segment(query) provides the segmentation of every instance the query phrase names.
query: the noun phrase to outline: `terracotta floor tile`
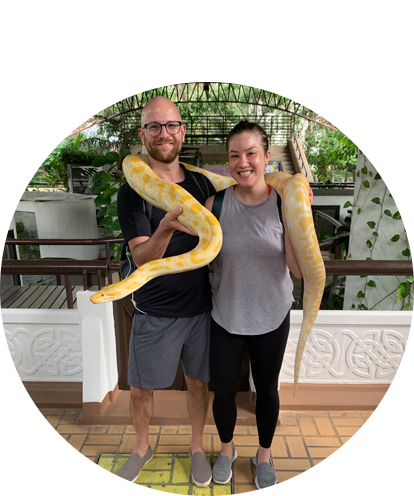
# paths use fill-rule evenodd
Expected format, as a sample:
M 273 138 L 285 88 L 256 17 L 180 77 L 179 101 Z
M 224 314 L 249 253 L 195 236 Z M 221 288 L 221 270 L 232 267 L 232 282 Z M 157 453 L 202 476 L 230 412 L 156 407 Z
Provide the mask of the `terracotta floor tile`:
M 52 483 L 50 482 L 44 485 L 43 488 L 40 493 L 39 496 L 58 496 L 59 493 L 62 488 L 63 484 Z
M 323 496 L 363 496 L 363 492 L 359 486 L 321 486 Z
M 288 444 L 290 455 L 293 458 L 307 458 L 308 454 L 306 450 L 303 442 L 301 437 L 286 436 L 286 440 Z
M 365 453 L 367 454 L 368 458 L 384 458 L 384 455 L 375 439 L 371 437 L 360 437 L 358 439 L 364 449 Z
M 67 479 L 69 474 L 69 470 L 32 470 L 27 480 L 29 482 L 63 482 Z
M 162 445 L 183 445 L 188 446 L 190 445 L 191 437 L 190 435 L 165 435 L 161 434 L 159 444 Z
M 346 460 L 332 460 L 332 464 L 335 472 L 340 484 L 359 484 L 350 465 Z
M 404 460 L 405 461 L 393 461 L 392 463 L 394 467 L 395 470 L 400 477 L 403 482 L 406 486 L 413 485 L 414 485 L 414 471 L 411 466 L 408 462 Z
M 85 445 L 81 451 L 83 455 L 88 456 L 97 456 L 102 454 L 109 453 L 108 454 L 117 452 L 116 451 L 116 447 L 109 445 Z
M 340 443 L 337 437 L 323 437 L 317 436 L 319 437 L 305 437 L 303 438 L 307 447 L 339 447 Z
M 257 489 L 258 488 L 254 485 L 256 484 L 236 484 L 235 487 L 235 494 L 239 494 L 247 492 L 256 491 Z
M 335 432 L 330 419 L 328 418 L 314 418 L 315 422 L 321 436 L 330 436 L 335 435 Z
M 87 482 L 92 473 L 92 471 L 96 462 L 96 457 L 82 457 L 77 460 L 75 467 L 70 475 L 69 482 Z
M 47 416 L 46 419 L 53 428 L 56 428 L 59 423 L 61 419 L 61 416 Z
M 315 424 L 313 418 L 299 418 L 299 423 L 301 430 L 303 436 L 314 436 L 318 435 Z
M 357 472 L 392 472 L 392 468 L 390 464 L 385 460 L 356 460 L 352 462 L 352 464 Z
M 250 458 L 239 458 L 234 461 L 233 468 L 234 479 L 235 483 L 253 483 L 254 479 L 251 466 L 251 462 Z
M 87 437 L 86 441 L 86 445 L 119 445 L 122 437 L 121 434 L 114 435 L 104 434 L 91 434 Z
M 257 436 L 252 435 L 246 436 L 235 436 L 233 439 L 234 444 L 236 447 L 241 446 L 257 446 L 259 445 L 259 441 Z
M 315 484 L 315 479 L 314 475 L 306 472 L 283 472 L 279 470 L 277 474 L 277 480 L 282 484 Z
M 68 436 L 59 435 L 55 435 L 50 438 L 49 442 L 45 448 L 43 452 L 43 456 L 58 456 L 61 451 L 68 438 Z
M 84 496 L 86 493 L 87 488 L 88 490 L 88 485 L 86 484 L 66 484 L 65 488 L 62 493 L 62 496 Z
M 348 426 L 346 427 L 356 426 L 361 427 L 364 423 L 364 422 L 362 418 L 333 418 L 332 421 L 335 426 Z
M 402 460 L 414 460 L 414 449 L 404 448 L 384 448 L 385 454 L 389 457 L 387 458 Z
M 90 433 L 93 434 L 104 434 L 107 432 L 108 428 L 108 426 L 106 425 L 99 426 L 101 425 L 97 426 L 93 426 L 91 429 Z
M 59 457 L 55 456 L 51 457 L 44 456 L 44 457 L 39 458 L 34 468 L 42 469 L 40 468 L 66 468 L 70 469 L 75 465 L 76 458 L 72 457 Z
M 286 416 L 284 415 L 279 417 L 282 426 L 297 426 L 297 420 L 295 417 L 291 416 Z
M 109 434 L 123 434 L 125 429 L 125 426 L 109 426 L 108 433 Z
M 281 436 L 275 436 L 273 439 L 272 443 L 271 448 L 272 457 L 276 458 L 277 457 L 288 457 L 288 454 L 284 440 L 285 439 Z
M 7 476 L 17 459 L 17 457 L 13 456 L 3 456 L 0 460 L 0 482 L 4 480 Z
M 15 496 L 20 487 L 20 484 L 3 484 L 0 486 L 1 488 L 1 496 Z
M 24 483 L 22 488 L 20 489 L 19 496 L 38 496 L 38 495 L 43 484 L 42 484 L 38 482 L 33 482 L 29 483 L 29 482 L 25 484 Z
M 312 447 L 307 449 L 309 449 L 310 456 L 313 458 L 325 458 L 329 456 L 337 450 L 338 448 L 323 447 L 319 448 L 314 448 Z
M 176 426 L 163 426 L 161 429 L 161 434 L 165 434 L 172 435 L 170 434 L 174 435 L 178 433 L 178 427 Z
M 275 435 L 291 435 L 300 436 L 301 434 L 298 427 L 296 426 L 277 426 L 276 428 Z
M 47 417 L 45 421 L 43 423 L 39 428 L 40 429 L 36 432 L 39 434 L 52 434 L 52 433 L 56 428 L 59 422 L 59 417 L 55 416 L 52 417 Z
M 336 484 L 337 482 L 334 472 L 331 465 L 328 460 L 313 460 L 313 465 L 315 468 L 316 476 L 317 474 L 319 484 Z
M 357 427 L 348 427 L 336 426 L 336 429 L 338 433 L 341 437 L 344 436 L 352 436 L 360 429 Z
M 396 437 L 392 436 L 394 437 L 377 437 L 377 440 L 383 448 L 414 448 L 414 441 L 408 437 Z
M 363 484 L 378 484 L 382 486 L 387 484 L 392 485 L 396 485 L 394 486 L 400 485 L 397 478 L 394 473 L 388 472 L 357 472 L 359 478 Z
M 89 433 L 90 427 L 88 426 L 82 426 L 67 424 L 65 425 L 61 425 L 57 428 L 57 432 L 63 434 L 85 434 Z
M 248 434 L 246 426 L 235 426 L 234 433 L 236 435 L 246 435 Z
M 312 467 L 308 458 L 304 459 L 293 459 L 287 458 L 285 459 L 274 459 L 274 464 L 276 471 L 292 470 L 295 471 L 304 471 Z
M 28 421 L 25 424 L 20 432 L 20 434 L 34 434 L 37 430 L 44 419 L 44 417 L 30 417 Z

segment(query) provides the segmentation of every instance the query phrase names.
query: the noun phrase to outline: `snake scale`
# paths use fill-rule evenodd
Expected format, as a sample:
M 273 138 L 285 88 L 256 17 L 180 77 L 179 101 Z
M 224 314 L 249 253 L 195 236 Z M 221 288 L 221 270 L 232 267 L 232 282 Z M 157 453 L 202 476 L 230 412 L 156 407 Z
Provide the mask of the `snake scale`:
M 101 289 L 89 298 L 94 303 L 106 302 L 120 299 L 132 293 L 154 278 L 162 275 L 197 269 L 210 263 L 219 253 L 222 242 L 222 233 L 219 223 L 212 213 L 205 208 L 185 190 L 176 184 L 160 179 L 149 167 L 148 157 L 141 155 L 128 155 L 123 162 L 124 174 L 130 186 L 149 203 L 163 210 L 170 211 L 177 207 L 182 207 L 183 211 L 179 218 L 180 222 L 199 235 L 199 242 L 196 248 L 185 254 L 151 261 L 141 266 L 126 279 Z M 303 275 L 304 281 L 303 319 L 296 351 L 294 371 L 294 392 L 296 391 L 302 358 L 307 339 L 318 312 L 325 285 L 325 269 L 314 227 L 308 192 L 309 186 L 308 180 L 301 174 L 292 175 L 279 172 L 265 174 L 266 183 L 276 190 L 279 195 L 283 195 L 283 204 L 288 230 L 296 257 Z M 212 183 L 217 192 L 237 183 L 232 179 L 184 163 L 186 168 L 205 175 Z

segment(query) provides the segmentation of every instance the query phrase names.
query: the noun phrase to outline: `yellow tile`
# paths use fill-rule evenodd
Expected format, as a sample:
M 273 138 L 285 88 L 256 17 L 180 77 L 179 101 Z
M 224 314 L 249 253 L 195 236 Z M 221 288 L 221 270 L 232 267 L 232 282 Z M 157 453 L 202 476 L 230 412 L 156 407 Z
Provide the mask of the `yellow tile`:
M 239 458 L 234 461 L 233 467 L 233 476 L 236 483 L 250 483 L 254 482 L 251 466 L 250 458 Z
M 170 478 L 170 471 L 168 470 L 161 471 L 153 470 L 147 470 L 143 469 L 138 477 L 137 482 L 141 484 L 156 484 L 165 483 L 169 482 Z
M 187 483 L 190 481 L 191 473 L 191 463 L 189 458 L 176 458 L 175 461 L 173 474 L 172 479 L 173 484 L 183 483 Z
M 273 439 L 272 443 L 271 448 L 272 457 L 288 457 L 288 455 L 286 447 L 284 440 L 284 438 L 280 436 L 275 436 Z
M 280 483 L 290 479 L 302 473 L 302 472 L 293 472 L 276 471 L 277 482 Z
M 229 484 L 223 485 L 214 485 L 213 488 L 213 495 L 216 496 L 221 496 L 230 495 L 231 493 L 231 487 L 230 482 Z
M 236 484 L 235 487 L 235 494 L 239 494 L 247 492 L 256 491 L 257 489 L 256 485 L 254 484 Z

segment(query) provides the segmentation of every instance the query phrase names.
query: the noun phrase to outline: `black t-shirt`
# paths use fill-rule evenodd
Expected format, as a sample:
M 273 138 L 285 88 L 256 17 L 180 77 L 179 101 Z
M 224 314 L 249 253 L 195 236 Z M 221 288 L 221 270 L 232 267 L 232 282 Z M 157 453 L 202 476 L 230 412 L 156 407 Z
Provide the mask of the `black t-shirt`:
M 159 317 L 168 317 L 172 318 L 196 316 L 211 310 L 211 291 L 208 274 L 208 266 L 199 269 L 170 275 L 165 275 L 157 277 L 146 284 L 135 293 L 136 306 L 142 312 Z M 151 236 L 158 226 L 166 212 L 153 206 L 151 224 L 143 210 L 143 199 L 126 183 L 119 189 L 117 201 L 118 215 L 125 242 L 139 236 Z M 191 174 L 180 164 L 185 174 L 185 180 L 177 184 L 186 190 L 203 205 L 208 197 L 215 194 L 215 189 L 209 180 L 204 181 L 202 177 L 198 180 L 201 190 L 195 182 Z M 175 230 L 163 258 L 187 253 L 196 247 L 199 241 L 199 237 L 189 235 L 180 231 Z

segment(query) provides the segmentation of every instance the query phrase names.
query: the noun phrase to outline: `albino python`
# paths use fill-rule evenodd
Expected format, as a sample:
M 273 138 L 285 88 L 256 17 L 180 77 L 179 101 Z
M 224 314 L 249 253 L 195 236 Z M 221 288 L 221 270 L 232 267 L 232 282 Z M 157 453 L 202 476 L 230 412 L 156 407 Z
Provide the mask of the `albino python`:
M 185 190 L 176 184 L 160 179 L 148 165 L 148 157 L 140 155 L 128 155 L 123 162 L 124 174 L 130 186 L 147 201 L 158 208 L 169 211 L 182 206 L 183 211 L 179 218 L 180 222 L 199 235 L 199 242 L 196 248 L 185 254 L 151 261 L 139 267 L 127 278 L 100 290 L 90 298 L 93 303 L 99 303 L 120 299 L 135 291 L 154 278 L 162 275 L 197 269 L 210 263 L 219 253 L 222 242 L 222 233 L 219 223 L 213 214 L 205 208 Z M 325 285 L 325 269 L 315 232 L 309 198 L 309 183 L 303 174 L 292 175 L 284 173 L 276 172 L 265 175 L 266 182 L 277 191 L 279 195 L 283 195 L 283 202 L 289 235 L 304 279 L 303 319 L 295 357 L 294 384 L 295 393 L 298 381 L 301 361 L 307 339 L 318 312 Z M 212 182 L 217 192 L 236 183 L 232 178 L 224 177 L 184 163 L 186 168 L 205 175 Z

